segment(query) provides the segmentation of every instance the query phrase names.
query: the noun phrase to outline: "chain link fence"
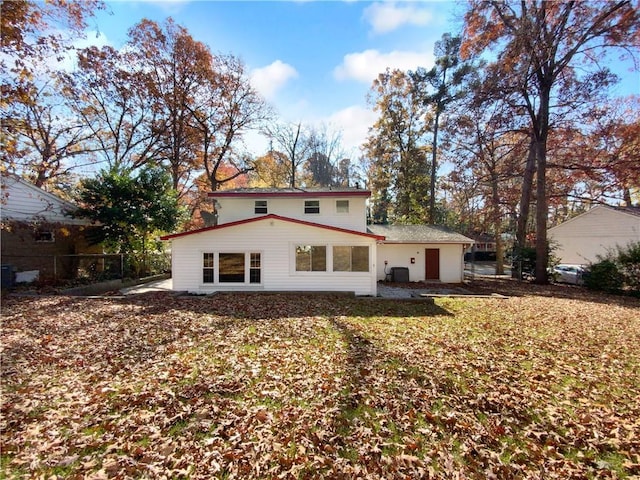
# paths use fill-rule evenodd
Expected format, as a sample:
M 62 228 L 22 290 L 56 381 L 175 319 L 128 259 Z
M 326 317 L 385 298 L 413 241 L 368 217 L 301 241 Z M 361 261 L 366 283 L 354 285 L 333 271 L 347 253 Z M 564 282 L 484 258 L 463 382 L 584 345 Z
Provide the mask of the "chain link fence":
M 143 256 L 131 256 L 123 254 L 77 254 L 55 255 L 2 255 L 2 266 L 3 288 L 17 283 L 46 282 L 61 283 L 65 282 L 82 283 L 89 283 L 128 278 L 138 278 L 170 271 L 171 262 L 170 253 L 150 253 Z

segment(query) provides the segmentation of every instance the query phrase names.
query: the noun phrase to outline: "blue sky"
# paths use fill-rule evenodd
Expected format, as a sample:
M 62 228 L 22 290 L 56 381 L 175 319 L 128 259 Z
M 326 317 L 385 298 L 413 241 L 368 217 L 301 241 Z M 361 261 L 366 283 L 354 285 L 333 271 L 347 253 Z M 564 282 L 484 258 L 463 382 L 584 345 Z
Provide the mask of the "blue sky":
M 432 66 L 434 43 L 446 32 L 459 32 L 462 7 L 453 1 L 409 2 L 319 1 L 228 1 L 148 0 L 107 2 L 108 8 L 91 21 L 87 42 L 119 47 L 126 41 L 128 29 L 144 18 L 160 22 L 170 16 L 179 24 L 187 28 L 194 38 L 208 45 L 213 52 L 230 53 L 243 59 L 254 85 L 274 107 L 282 120 L 312 124 L 324 123 L 334 130 L 341 130 L 345 152 L 355 158 L 358 147 L 365 139 L 368 129 L 376 118 L 366 99 L 373 79 L 387 67 L 409 69 Z M 625 80 L 617 90 L 619 94 L 640 94 L 640 78 L 638 72 L 629 72 L 630 65 L 616 63 L 612 69 Z M 250 135 L 247 142 L 249 153 L 262 155 L 267 149 L 267 140 L 256 135 Z

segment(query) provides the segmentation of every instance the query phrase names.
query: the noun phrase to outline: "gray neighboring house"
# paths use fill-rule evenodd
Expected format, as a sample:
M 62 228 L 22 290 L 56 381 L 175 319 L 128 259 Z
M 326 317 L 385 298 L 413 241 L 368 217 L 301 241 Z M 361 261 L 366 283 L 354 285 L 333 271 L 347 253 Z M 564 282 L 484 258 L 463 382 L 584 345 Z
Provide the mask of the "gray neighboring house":
M 559 258 L 561 263 L 568 264 L 585 265 L 597 261 L 598 255 L 606 255 L 608 251 L 620 247 L 624 247 L 631 243 L 640 242 L 640 208 L 626 207 L 614 207 L 603 205 L 598 205 L 586 212 L 568 220 L 548 230 L 548 237 L 556 247 L 554 254 Z

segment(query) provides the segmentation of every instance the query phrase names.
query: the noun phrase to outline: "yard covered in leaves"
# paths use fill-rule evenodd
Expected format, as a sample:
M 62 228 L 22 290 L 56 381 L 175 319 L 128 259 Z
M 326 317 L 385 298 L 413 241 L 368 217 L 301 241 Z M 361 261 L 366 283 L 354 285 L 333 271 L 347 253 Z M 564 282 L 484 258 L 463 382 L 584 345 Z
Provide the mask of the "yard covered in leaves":
M 220 294 L 207 297 L 177 297 L 163 292 L 134 297 L 90 299 L 58 296 L 2 299 L 2 472 L 9 478 L 407 478 L 630 478 L 640 475 L 640 301 L 590 294 L 576 288 L 531 286 L 509 299 L 437 299 L 435 303 L 311 295 Z

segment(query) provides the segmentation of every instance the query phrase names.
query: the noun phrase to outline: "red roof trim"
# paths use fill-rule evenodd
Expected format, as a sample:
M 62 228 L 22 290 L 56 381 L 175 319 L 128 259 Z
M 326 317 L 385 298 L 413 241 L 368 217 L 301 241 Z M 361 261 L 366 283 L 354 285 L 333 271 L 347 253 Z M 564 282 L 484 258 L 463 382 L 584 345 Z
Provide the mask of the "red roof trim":
M 355 191 L 300 191 L 293 192 L 289 191 L 285 192 L 263 192 L 259 191 L 231 192 L 219 191 L 221 192 L 211 192 L 207 194 L 209 198 L 229 198 L 258 197 L 262 198 L 273 197 L 290 197 L 307 198 L 330 197 L 355 197 L 362 196 L 369 197 L 371 196 L 371 192 L 367 190 Z
M 252 223 L 263 220 L 272 219 L 308 226 L 349 234 L 362 236 L 374 239 L 380 241 L 384 240 L 386 237 L 365 232 L 361 232 L 342 228 L 310 222 L 302 220 L 285 217 L 274 214 L 268 214 L 263 216 L 226 223 L 219 225 L 206 227 L 195 230 L 162 236 L 159 238 L 162 240 L 170 240 L 181 237 L 200 233 L 232 227 L 240 225 Z

